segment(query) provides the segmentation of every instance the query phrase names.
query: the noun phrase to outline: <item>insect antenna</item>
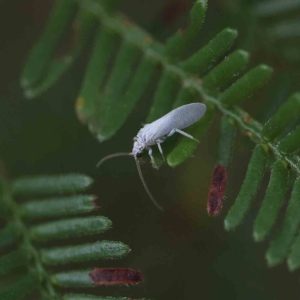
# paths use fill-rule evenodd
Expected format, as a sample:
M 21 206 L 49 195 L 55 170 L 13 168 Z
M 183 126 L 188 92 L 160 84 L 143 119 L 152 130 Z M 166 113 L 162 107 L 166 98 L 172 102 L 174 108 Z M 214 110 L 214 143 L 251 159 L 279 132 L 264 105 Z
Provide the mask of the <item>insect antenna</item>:
M 116 153 L 108 155 L 103 158 L 97 163 L 96 167 L 100 167 L 101 164 L 107 160 L 108 160 L 115 157 L 124 156 L 132 156 L 132 154 L 131 153 L 119 152 L 121 153 Z
M 134 156 L 134 157 L 138 171 L 140 178 L 147 193 L 153 203 L 159 210 L 163 211 L 163 209 L 156 201 L 152 195 L 147 185 L 143 176 L 139 162 L 137 158 L 137 157 Z

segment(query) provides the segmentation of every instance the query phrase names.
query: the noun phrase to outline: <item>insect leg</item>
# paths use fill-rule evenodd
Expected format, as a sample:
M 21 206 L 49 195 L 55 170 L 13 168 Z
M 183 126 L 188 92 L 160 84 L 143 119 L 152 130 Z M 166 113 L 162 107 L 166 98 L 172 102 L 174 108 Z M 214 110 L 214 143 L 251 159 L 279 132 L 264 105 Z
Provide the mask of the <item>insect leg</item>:
M 162 144 L 163 140 L 157 140 L 156 142 L 159 150 L 164 160 L 165 160 L 165 159 L 161 145 L 161 142 Z
M 170 133 L 167 135 L 170 136 L 172 135 L 176 132 L 182 135 L 195 141 L 199 143 L 200 142 L 191 135 L 179 129 L 175 129 L 177 128 L 173 129 L 172 129 Z
M 151 161 L 154 168 L 158 169 L 158 167 L 156 165 L 154 158 L 152 154 L 152 150 L 149 146 L 149 148 L 147 148 L 149 156 L 150 156 Z

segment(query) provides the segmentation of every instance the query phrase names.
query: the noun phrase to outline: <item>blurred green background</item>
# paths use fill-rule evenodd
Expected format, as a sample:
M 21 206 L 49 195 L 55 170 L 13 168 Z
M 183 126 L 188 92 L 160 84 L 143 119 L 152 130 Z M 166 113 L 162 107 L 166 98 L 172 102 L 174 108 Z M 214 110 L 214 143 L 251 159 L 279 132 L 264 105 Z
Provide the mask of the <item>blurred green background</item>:
M 223 227 L 224 216 L 234 201 L 242 182 L 251 153 L 254 146 L 246 137 L 239 135 L 236 142 L 233 162 L 229 170 L 229 183 L 222 213 L 218 218 L 207 217 L 206 202 L 214 163 L 219 120 L 215 121 L 198 147 L 194 157 L 175 169 L 164 166 L 158 171 L 151 168 L 150 164 L 142 165 L 147 182 L 156 198 L 165 209 L 163 213 L 157 210 L 149 200 L 140 182 L 132 158 L 120 158 L 107 162 L 100 170 L 95 168 L 96 162 L 105 155 L 116 152 L 131 150 L 133 137 L 140 128 L 150 106 L 155 88 L 154 84 L 144 94 L 144 98 L 134 110 L 123 128 L 111 140 L 100 144 L 92 137 L 87 128 L 81 125 L 75 116 L 74 105 L 81 83 L 89 52 L 85 52 L 76 63 L 48 92 L 37 99 L 29 101 L 25 99 L 19 86 L 19 76 L 30 49 L 42 31 L 53 1 L 24 0 L 2 1 L 0 5 L 0 158 L 6 167 L 7 175 L 11 178 L 23 175 L 76 172 L 83 172 L 95 178 L 93 193 L 99 196 L 100 213 L 113 220 L 113 230 L 103 235 L 104 239 L 119 240 L 129 245 L 133 251 L 124 259 L 119 261 L 99 261 L 95 265 L 106 267 L 130 267 L 140 269 L 145 277 L 145 282 L 135 287 L 101 287 L 94 290 L 94 294 L 114 296 L 129 296 L 134 298 L 171 299 L 298 299 L 300 295 L 299 272 L 290 273 L 284 265 L 271 269 L 267 268 L 264 255 L 269 242 L 258 244 L 252 240 L 252 226 L 267 183 L 266 179 L 246 220 L 235 232 L 226 233 Z M 251 52 L 251 66 L 261 62 L 274 66 L 275 73 L 270 84 L 246 102 L 243 107 L 262 122 L 293 92 L 299 90 L 300 43 L 296 33 L 288 40 L 266 36 L 265 32 L 284 20 L 300 18 L 300 11 L 264 17 L 252 13 L 260 1 L 210 0 L 205 23 L 193 50 L 204 44 L 224 27 L 236 28 L 240 33 L 236 46 Z M 123 0 L 119 9 L 162 42 L 176 30 L 186 26 L 192 2 L 188 0 L 168 1 Z

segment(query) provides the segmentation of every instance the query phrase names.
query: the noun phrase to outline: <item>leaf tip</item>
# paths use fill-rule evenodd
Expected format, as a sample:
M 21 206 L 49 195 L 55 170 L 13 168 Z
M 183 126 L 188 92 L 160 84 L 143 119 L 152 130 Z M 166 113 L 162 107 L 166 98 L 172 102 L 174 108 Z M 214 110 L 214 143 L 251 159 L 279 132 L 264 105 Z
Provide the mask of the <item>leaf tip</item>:
M 223 32 L 233 37 L 234 38 L 236 38 L 238 35 L 238 31 L 235 29 L 233 29 L 228 27 L 224 29 Z
M 299 264 L 296 263 L 293 259 L 289 258 L 287 261 L 287 263 L 289 271 L 292 271 L 290 272 L 297 270 L 295 269 L 299 268 Z
M 249 52 L 248 52 L 244 50 L 240 49 L 236 51 L 238 54 L 246 60 L 248 61 L 249 60 L 249 56 L 250 56 Z
M 23 93 L 25 98 L 30 99 L 34 98 L 35 95 L 34 90 L 30 88 L 25 88 L 27 89 L 24 89 Z
M 234 227 L 230 221 L 229 221 L 227 217 L 224 221 L 224 227 L 226 231 L 230 231 L 230 230 L 234 229 Z
M 264 235 L 259 233 L 260 232 L 254 231 L 253 234 L 253 238 L 255 242 L 259 242 L 263 240 L 264 239 Z
M 271 76 L 272 72 L 273 74 L 274 69 L 271 67 L 267 65 L 263 64 L 262 64 L 258 66 L 260 70 L 264 72 L 267 76 Z
M 20 80 L 20 84 L 22 88 L 28 88 L 30 85 L 30 81 L 29 80 L 25 78 L 21 78 Z
M 265 257 L 267 261 L 267 263 L 269 267 L 273 267 L 280 263 L 281 261 L 281 260 L 275 257 L 271 253 L 267 252 L 265 256 Z

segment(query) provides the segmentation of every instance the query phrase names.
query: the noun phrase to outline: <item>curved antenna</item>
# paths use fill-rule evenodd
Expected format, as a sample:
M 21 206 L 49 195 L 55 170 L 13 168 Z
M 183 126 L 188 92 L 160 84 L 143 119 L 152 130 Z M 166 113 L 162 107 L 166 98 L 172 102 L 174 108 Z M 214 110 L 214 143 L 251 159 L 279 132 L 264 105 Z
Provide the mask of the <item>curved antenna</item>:
M 153 203 L 159 210 L 163 211 L 163 209 L 156 201 L 152 195 L 144 179 L 140 166 L 139 162 L 136 156 L 133 156 L 135 160 L 139 175 L 145 189 L 148 195 Z
M 99 167 L 102 163 L 111 158 L 122 156 L 132 156 L 132 154 L 131 153 L 127 153 L 121 152 L 122 153 L 117 153 L 111 154 L 107 156 L 106 156 L 99 161 L 96 166 L 97 167 Z

